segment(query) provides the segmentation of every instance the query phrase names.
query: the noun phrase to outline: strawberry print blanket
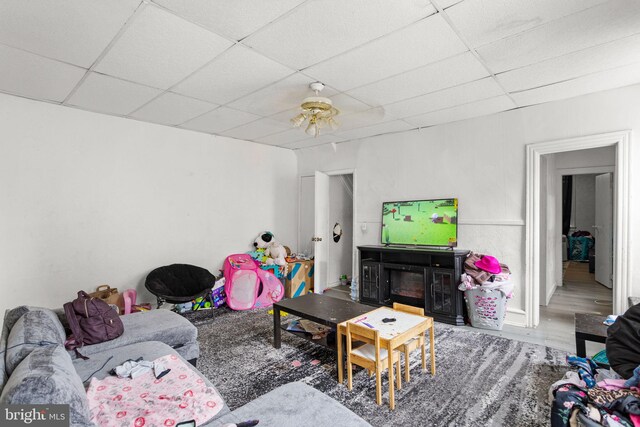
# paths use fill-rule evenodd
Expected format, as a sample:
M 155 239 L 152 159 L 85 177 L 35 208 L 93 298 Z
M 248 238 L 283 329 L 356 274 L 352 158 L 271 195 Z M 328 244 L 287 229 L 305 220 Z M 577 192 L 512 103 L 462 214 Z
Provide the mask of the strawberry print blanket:
M 175 355 L 166 355 L 155 360 L 171 371 L 160 379 L 156 379 L 152 370 L 133 379 L 110 376 L 100 380 L 93 377 L 87 391 L 92 421 L 100 426 L 134 427 L 153 426 L 162 426 L 171 427 L 182 421 L 195 420 L 197 426 L 208 421 L 222 409 L 223 401 L 213 388 L 207 386 L 199 376 Z

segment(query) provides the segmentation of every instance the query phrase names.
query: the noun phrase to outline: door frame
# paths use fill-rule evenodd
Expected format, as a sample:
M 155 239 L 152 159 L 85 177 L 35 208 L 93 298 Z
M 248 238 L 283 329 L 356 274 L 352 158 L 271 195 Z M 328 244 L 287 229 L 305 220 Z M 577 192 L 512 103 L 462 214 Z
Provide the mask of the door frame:
M 630 206 L 629 198 L 630 194 L 630 148 L 631 130 L 622 131 L 530 144 L 526 145 L 526 211 L 525 238 L 526 242 L 525 259 L 525 314 L 527 327 L 535 327 L 539 324 L 540 254 L 540 229 L 541 215 L 540 211 L 541 161 L 543 155 L 580 150 L 613 146 L 615 150 L 614 185 L 614 226 L 613 309 L 615 313 L 623 312 L 628 306 L 628 298 L 630 294 L 631 262 L 629 251 L 630 234 L 629 230 L 630 220 L 629 212 Z
M 297 252 L 299 252 L 302 246 L 301 234 L 302 214 L 302 207 L 301 209 L 302 201 L 302 178 L 308 178 L 312 177 L 315 179 L 315 174 L 309 174 L 305 175 L 300 175 L 298 178 L 298 219 L 297 242 Z M 314 213 L 315 211 L 315 201 L 314 203 Z M 314 182 L 315 185 L 315 180 Z
M 356 230 L 357 206 L 356 202 L 357 188 L 357 170 L 353 168 L 326 171 L 328 170 L 318 170 L 321 172 L 331 176 L 352 174 L 353 179 L 352 224 L 353 228 L 352 233 L 352 249 L 351 253 L 352 263 L 352 278 L 359 278 L 359 273 L 357 255 Z M 302 218 L 301 217 L 301 179 L 307 177 L 315 177 L 315 170 L 313 174 L 300 175 L 298 189 L 299 196 L 298 201 L 298 248 L 302 240 L 300 226 Z M 318 207 L 314 205 L 314 212 Z M 325 209 L 329 209 L 328 205 Z

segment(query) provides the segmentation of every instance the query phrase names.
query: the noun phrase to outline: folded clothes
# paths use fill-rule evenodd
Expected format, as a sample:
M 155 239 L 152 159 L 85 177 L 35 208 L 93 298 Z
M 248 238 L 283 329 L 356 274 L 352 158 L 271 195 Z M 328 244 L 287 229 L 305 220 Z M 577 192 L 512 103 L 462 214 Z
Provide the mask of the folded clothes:
M 597 386 L 603 389 L 608 390 L 616 390 L 628 388 L 629 387 L 625 387 L 625 380 L 623 379 L 612 379 L 608 378 L 610 379 L 605 379 L 601 381 L 597 382 Z
M 568 355 L 566 359 L 567 363 L 572 366 L 577 367 L 580 377 L 586 384 L 588 388 L 593 388 L 596 384 L 595 376 L 597 368 L 597 365 L 587 358 L 583 358 L 573 355 Z
M 130 360 L 114 368 L 114 374 L 121 378 L 131 378 L 133 379 L 153 369 L 155 378 L 159 378 L 165 371 L 164 366 L 159 362 L 153 362 L 137 359 L 139 360 Z
M 630 387 L 635 387 L 639 385 L 640 383 L 640 365 L 633 370 L 633 374 L 631 378 L 627 379 L 627 380 L 624 385 L 629 388 Z
M 608 315 L 606 319 L 602 323 L 608 326 L 612 325 L 616 320 L 618 316 L 619 315 Z
M 640 399 L 640 394 L 635 390 L 628 389 L 608 390 L 603 389 L 599 387 L 595 387 L 588 390 L 589 400 L 599 405 L 607 405 L 612 403 L 619 399 L 627 396 L 631 396 L 637 398 L 635 399 Z

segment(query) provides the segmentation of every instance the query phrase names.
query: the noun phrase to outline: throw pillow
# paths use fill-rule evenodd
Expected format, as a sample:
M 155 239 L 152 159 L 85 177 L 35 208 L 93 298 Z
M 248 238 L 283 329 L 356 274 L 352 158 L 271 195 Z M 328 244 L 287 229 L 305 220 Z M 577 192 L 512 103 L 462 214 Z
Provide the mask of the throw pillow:
M 57 316 L 53 311 L 45 309 L 36 309 L 25 312 L 13 325 L 8 336 L 5 359 L 6 371 L 10 375 L 17 365 L 32 351 L 37 348 L 48 345 L 64 344 L 66 338 L 64 329 Z
M 70 404 L 70 426 L 92 426 L 90 419 L 89 407 L 85 390 L 81 381 L 75 370 L 70 356 L 61 345 L 52 345 L 35 349 L 16 367 L 7 382 L 0 396 L 0 403 L 5 404 Z

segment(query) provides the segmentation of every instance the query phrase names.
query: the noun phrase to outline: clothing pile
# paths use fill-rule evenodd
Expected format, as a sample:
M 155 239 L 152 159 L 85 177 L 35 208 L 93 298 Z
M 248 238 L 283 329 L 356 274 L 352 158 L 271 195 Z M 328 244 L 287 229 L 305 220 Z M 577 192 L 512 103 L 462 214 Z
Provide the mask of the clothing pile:
M 568 257 L 570 260 L 583 261 L 588 261 L 589 257 L 589 250 L 594 246 L 595 242 L 593 237 L 588 231 L 577 231 L 568 236 Z
M 477 254 L 472 252 L 468 256 L 464 264 L 465 273 L 461 275 L 461 282 L 458 288 L 464 292 L 464 297 L 467 307 L 468 321 L 474 327 L 495 330 L 501 330 L 506 316 L 506 301 L 513 296 L 513 284 L 510 279 L 512 275 L 507 265 L 500 263 L 494 256 Z
M 634 370 L 632 377 L 626 380 L 621 378 L 618 374 L 611 369 L 601 369 L 591 359 L 574 356 L 567 356 L 567 363 L 578 371 L 568 371 L 563 378 L 552 385 L 549 391 L 549 397 L 552 402 L 551 421 L 551 427 L 584 426 L 635 427 L 640 426 L 640 390 L 638 386 L 640 382 L 640 366 Z
M 495 290 L 501 291 L 507 298 L 513 297 L 513 284 L 511 281 L 511 273 L 508 266 L 498 261 L 495 257 L 488 255 L 483 255 L 471 252 L 465 261 L 464 269 L 465 273 L 461 275 L 461 282 L 458 288 L 462 291 L 477 289 L 488 291 Z

